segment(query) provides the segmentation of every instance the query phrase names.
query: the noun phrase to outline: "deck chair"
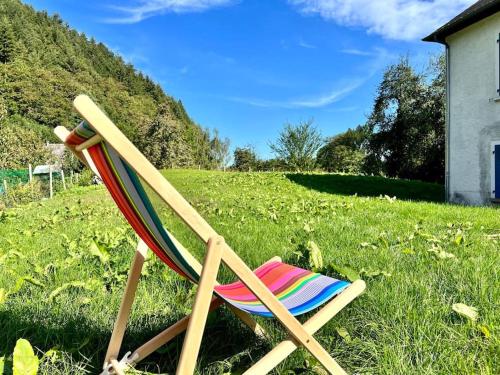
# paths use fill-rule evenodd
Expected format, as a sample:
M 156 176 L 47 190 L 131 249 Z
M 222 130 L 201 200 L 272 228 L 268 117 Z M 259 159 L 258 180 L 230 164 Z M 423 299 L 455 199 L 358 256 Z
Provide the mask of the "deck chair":
M 122 300 L 104 361 L 102 374 L 123 374 L 128 367 L 132 366 L 181 333 L 186 332 L 177 368 L 177 375 L 193 374 L 208 313 L 224 304 L 228 306 L 242 322 L 259 335 L 267 335 L 262 328 L 251 316 L 275 317 L 288 332 L 288 337 L 247 370 L 245 374 L 264 374 L 270 371 L 300 346 L 309 351 L 330 374 L 346 373 L 312 335 L 363 291 L 366 284 L 360 280 L 349 283 L 283 263 L 277 256 L 253 271 L 245 263 L 217 233 L 122 133 L 100 109 L 86 95 L 80 95 L 74 101 L 74 107 L 84 119 L 72 132 L 60 126 L 55 129 L 56 135 L 86 164 L 100 177 L 122 213 L 138 235 L 139 239 Z M 180 275 L 199 285 L 191 313 L 131 353 L 127 353 L 119 360 L 119 353 L 147 249 L 152 250 L 163 262 Z M 206 252 L 202 266 L 163 226 L 140 180 L 145 182 L 189 227 L 206 246 Z M 235 274 L 238 281 L 222 286 L 217 281 L 217 273 L 222 262 Z M 325 303 L 324 307 L 302 324 L 294 317 L 312 310 Z

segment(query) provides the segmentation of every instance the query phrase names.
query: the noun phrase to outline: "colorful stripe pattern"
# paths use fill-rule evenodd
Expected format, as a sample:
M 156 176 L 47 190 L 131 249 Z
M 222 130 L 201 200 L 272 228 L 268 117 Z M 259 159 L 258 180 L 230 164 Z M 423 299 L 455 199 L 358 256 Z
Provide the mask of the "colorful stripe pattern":
M 293 315 L 299 315 L 314 309 L 332 298 L 348 286 L 348 282 L 335 279 L 290 265 L 276 261 L 267 263 L 258 268 L 254 272 Z M 231 284 L 223 285 L 216 287 L 216 292 L 228 302 L 242 310 L 258 315 L 268 317 L 273 317 L 272 314 L 240 280 Z
M 199 275 L 177 247 L 167 231 L 163 226 L 146 193 L 137 175 L 125 161 L 118 155 L 116 151 L 105 142 L 89 147 L 88 151 L 104 183 L 115 202 L 127 220 L 139 236 L 158 257 L 177 273 L 196 283 L 199 279 Z M 328 301 L 348 286 L 348 282 L 337 280 L 329 277 L 280 262 L 271 262 L 263 265 L 254 271 L 259 278 L 288 309 L 294 315 L 299 315 L 309 311 Z M 216 294 L 229 303 L 247 312 L 267 317 L 274 316 L 268 310 L 242 282 L 238 281 L 227 285 L 220 285 L 215 288 Z M 82 122 L 79 126 L 72 131 L 66 140 L 67 144 L 73 146 L 84 142 L 95 134 L 93 130 L 86 122 Z

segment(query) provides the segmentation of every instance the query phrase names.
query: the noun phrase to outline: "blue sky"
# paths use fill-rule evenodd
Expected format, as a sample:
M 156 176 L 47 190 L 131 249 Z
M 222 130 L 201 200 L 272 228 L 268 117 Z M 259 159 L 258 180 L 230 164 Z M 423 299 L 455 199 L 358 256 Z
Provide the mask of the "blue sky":
M 103 43 L 161 84 L 167 93 L 182 100 L 190 116 L 203 127 L 218 128 L 221 135 L 231 138 L 232 146 L 253 145 L 261 157 L 271 157 L 268 141 L 276 138 L 284 122 L 296 122 L 312 118 L 324 136 L 330 136 L 363 123 L 371 109 L 375 92 L 385 66 L 396 61 L 402 55 L 408 55 L 417 69 L 421 69 L 432 55 L 443 51 L 443 46 L 421 42 L 420 38 L 428 34 L 471 4 L 474 0 L 127 0 L 26 0 L 37 9 L 60 14 L 71 26 Z

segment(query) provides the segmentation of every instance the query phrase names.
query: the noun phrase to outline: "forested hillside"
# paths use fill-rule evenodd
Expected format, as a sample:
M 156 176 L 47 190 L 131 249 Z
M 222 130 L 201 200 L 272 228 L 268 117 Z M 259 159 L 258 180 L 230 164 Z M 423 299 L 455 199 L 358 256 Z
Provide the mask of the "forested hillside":
M 199 165 L 206 168 L 217 165 L 211 145 L 218 145 L 208 132 L 193 122 L 187 114 L 181 102 L 165 94 L 161 87 L 108 49 L 105 45 L 74 30 L 57 15 L 49 16 L 45 11 L 39 12 L 17 0 L 1 0 L 0 8 L 0 168 L 12 168 L 21 167 L 16 149 L 24 145 L 21 137 L 32 140 L 30 147 L 43 141 L 53 141 L 52 128 L 59 125 L 73 128 L 79 119 L 71 106 L 73 98 L 80 93 L 85 93 L 93 98 L 117 124 L 152 160 L 158 167 Z M 31 149 L 31 156 L 36 159 L 37 152 Z M 41 151 L 41 159 L 46 155 Z

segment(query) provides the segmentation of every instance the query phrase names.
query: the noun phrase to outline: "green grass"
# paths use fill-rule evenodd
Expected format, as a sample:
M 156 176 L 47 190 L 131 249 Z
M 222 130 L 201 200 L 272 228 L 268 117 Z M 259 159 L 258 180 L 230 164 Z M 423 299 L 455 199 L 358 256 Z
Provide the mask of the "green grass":
M 308 265 L 308 258 L 302 254 L 303 245 L 312 240 L 320 247 L 323 258 L 323 272 L 340 278 L 336 270 L 348 267 L 367 281 L 367 291 L 317 333 L 318 339 L 349 373 L 370 374 L 498 374 L 500 346 L 498 336 L 499 316 L 500 222 L 498 209 L 463 207 L 436 203 L 442 195 L 442 189 L 436 185 L 375 178 L 326 175 L 287 175 L 279 173 L 231 173 L 175 170 L 166 172 L 167 177 L 188 199 L 246 262 L 255 267 L 276 254 L 291 264 Z M 0 306 L 0 356 L 10 357 L 17 338 L 27 338 L 33 345 L 40 358 L 52 348 L 56 354 L 42 358 L 41 374 L 96 373 L 100 369 L 124 285 L 127 268 L 134 250 L 134 235 L 122 218 L 102 187 L 88 187 L 57 195 L 55 199 L 12 209 L 0 216 L 0 288 L 10 293 Z M 131 350 L 187 313 L 195 290 L 152 256 L 143 275 L 122 352 Z M 228 311 L 223 309 L 211 314 L 196 371 L 205 374 L 239 373 L 271 348 L 284 334 L 273 320 L 259 319 L 276 337 L 275 342 L 260 342 Z M 173 374 L 182 342 L 182 336 L 138 365 L 137 370 Z M 203 246 L 164 206 L 159 210 L 167 227 L 202 260 Z M 306 352 L 299 350 L 277 368 L 276 373 L 314 373 L 314 362 Z M 474 324 L 451 310 L 454 303 L 463 303 L 478 309 L 479 320 Z M 100 258 L 91 251 L 93 241 L 104 249 Z M 340 328 L 346 328 L 351 339 L 342 338 L 336 331 Z M 232 281 L 232 275 L 225 269 L 218 279 Z M 383 194 L 403 198 L 394 200 Z

